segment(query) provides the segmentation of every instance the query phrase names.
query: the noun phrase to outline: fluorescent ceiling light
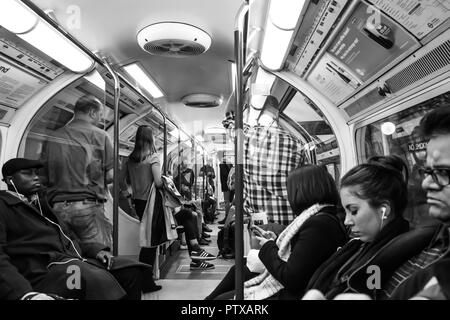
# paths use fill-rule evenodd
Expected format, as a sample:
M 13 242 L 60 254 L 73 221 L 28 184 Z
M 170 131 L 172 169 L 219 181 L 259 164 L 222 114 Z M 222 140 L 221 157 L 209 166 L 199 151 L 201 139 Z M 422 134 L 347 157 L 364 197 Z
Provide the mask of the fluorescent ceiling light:
M 231 72 L 232 80 L 231 78 L 232 86 L 232 92 L 236 91 L 235 90 L 235 83 L 237 79 L 236 78 L 236 65 L 233 61 L 231 64 Z
M 24 4 L 19 1 L 13 0 L 0 0 L 0 25 L 3 27 L 16 34 L 19 34 L 29 32 L 36 25 L 38 21 L 38 17 L 28 8 Z
M 54 28 L 44 21 L 40 20 L 34 28 L 30 32 L 23 34 L 19 34 L 20 37 L 38 49 L 54 59 L 74 72 L 78 73 L 82 73 L 87 71 L 93 67 L 93 60 L 85 53 L 73 43 Z
M 205 134 L 226 134 L 226 132 L 224 128 L 212 127 L 208 128 L 205 129 Z
M 258 110 L 262 109 L 267 98 L 267 96 L 271 94 L 271 89 L 276 77 L 272 74 L 265 71 L 259 67 L 255 82 L 252 84 L 251 93 L 250 105 L 254 108 Z
M 255 82 L 256 83 L 260 84 L 264 84 L 267 88 L 267 95 L 271 94 L 270 93 L 271 87 L 272 87 L 276 77 L 271 73 L 265 71 L 261 68 L 259 68 L 258 71 Z
M 190 138 L 187 134 L 182 131 L 180 131 L 180 140 L 183 141 L 190 140 Z
M 172 136 L 178 138 L 179 136 L 180 130 L 179 132 L 178 128 L 176 128 L 172 130 L 168 133 Z
M 94 63 L 90 57 L 72 42 L 68 38 L 46 22 L 41 19 L 31 10 L 19 1 L 11 0 L 1 0 L 0 5 L 0 25 L 19 36 L 33 46 L 66 67 L 74 72 L 83 73 L 91 69 Z
M 180 137 L 180 141 L 190 140 L 188 139 L 190 139 L 188 135 L 187 135 L 182 131 L 181 131 L 177 128 L 173 129 L 173 130 L 169 132 L 172 136 L 178 137 L 178 136 Z
M 199 135 L 197 135 L 196 134 L 195 139 L 200 142 L 204 142 L 204 140 L 203 136 Z
M 153 80 L 144 72 L 142 68 L 135 63 L 123 67 L 125 68 L 123 69 L 141 86 L 149 93 L 150 93 L 153 98 L 159 98 L 165 96 Z
M 270 4 L 269 15 L 270 19 L 275 26 L 281 29 L 286 30 L 293 30 L 295 27 L 304 6 L 305 0 L 272 0 Z
M 270 21 L 270 19 L 267 19 L 263 43 L 261 53 L 261 61 L 266 68 L 273 70 L 279 70 L 283 67 L 284 59 L 287 53 L 288 47 L 294 31 L 293 30 L 289 31 L 282 30 L 273 25 Z
M 100 90 L 105 91 L 106 86 L 106 82 L 105 81 L 97 70 L 93 70 L 93 71 L 84 77 L 87 80 L 99 88 Z
M 266 96 L 271 94 L 271 89 L 275 80 L 275 76 L 273 74 L 265 72 L 262 68 L 259 68 L 255 81 L 252 85 L 251 90 L 252 95 L 264 95 Z
M 250 107 L 251 105 L 252 109 L 259 110 L 259 111 L 262 110 L 267 99 L 267 96 L 261 95 L 252 95 L 250 101 Z
M 190 148 L 192 148 L 192 142 L 190 140 L 186 140 L 186 141 L 181 142 L 186 145 Z

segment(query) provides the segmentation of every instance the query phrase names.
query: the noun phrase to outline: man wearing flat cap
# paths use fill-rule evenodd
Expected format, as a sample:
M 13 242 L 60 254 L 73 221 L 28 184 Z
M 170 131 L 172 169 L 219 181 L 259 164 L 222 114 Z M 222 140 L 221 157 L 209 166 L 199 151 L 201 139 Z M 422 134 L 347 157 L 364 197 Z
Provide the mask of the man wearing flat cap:
M 0 299 L 43 299 L 50 300 L 59 298 L 74 299 L 140 299 L 144 277 L 151 277 L 151 270 L 150 266 L 123 258 L 113 257 L 109 252 L 109 248 L 102 244 L 93 242 L 79 244 L 71 238 L 71 234 L 60 224 L 45 200 L 38 195 L 42 188 L 38 173 L 39 168 L 44 167 L 39 161 L 21 158 L 8 160 L 2 167 L 3 178 L 9 189 L 0 191 Z

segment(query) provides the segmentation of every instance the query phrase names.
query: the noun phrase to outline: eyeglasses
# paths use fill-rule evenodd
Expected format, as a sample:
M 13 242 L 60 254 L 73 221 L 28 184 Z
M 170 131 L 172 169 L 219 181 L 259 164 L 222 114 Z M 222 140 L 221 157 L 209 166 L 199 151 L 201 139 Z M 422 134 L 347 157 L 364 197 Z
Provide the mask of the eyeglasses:
M 435 169 L 422 167 L 417 170 L 422 177 L 424 179 L 430 175 L 431 175 L 434 182 L 441 188 L 449 185 L 450 183 L 450 168 L 433 168 Z

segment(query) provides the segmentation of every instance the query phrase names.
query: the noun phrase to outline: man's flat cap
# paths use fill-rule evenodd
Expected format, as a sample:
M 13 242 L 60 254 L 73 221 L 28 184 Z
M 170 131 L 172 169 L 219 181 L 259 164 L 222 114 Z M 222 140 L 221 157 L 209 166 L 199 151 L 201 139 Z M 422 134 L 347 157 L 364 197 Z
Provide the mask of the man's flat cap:
M 5 178 L 12 175 L 16 172 L 20 170 L 32 168 L 41 168 L 44 166 L 43 165 L 40 161 L 23 158 L 14 158 L 9 160 L 4 164 L 2 168 L 2 172 L 3 178 Z

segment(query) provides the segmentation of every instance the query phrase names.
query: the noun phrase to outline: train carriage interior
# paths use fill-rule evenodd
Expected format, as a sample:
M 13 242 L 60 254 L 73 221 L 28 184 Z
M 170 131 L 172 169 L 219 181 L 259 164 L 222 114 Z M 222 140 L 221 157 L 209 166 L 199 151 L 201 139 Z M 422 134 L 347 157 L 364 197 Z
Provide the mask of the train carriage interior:
M 80 0 L 1 0 L 0 5 L 0 164 L 17 157 L 45 161 L 47 144 L 53 139 L 55 130 L 65 127 L 73 118 L 76 101 L 84 95 L 93 95 L 105 105 L 96 127 L 107 133 L 114 148 L 114 179 L 134 149 L 138 127 L 147 126 L 152 129 L 162 174 L 171 177 L 180 188 L 181 180 L 174 179 L 188 166 L 194 176 L 189 197 L 202 203 L 210 196 L 216 204 L 199 207 L 210 231 L 205 235 L 203 249 L 217 257 L 211 269 L 191 270 L 185 232 L 179 230 L 177 237 L 158 245 L 153 274 L 161 290 L 143 295 L 144 300 L 203 300 L 238 260 L 221 257 L 217 239 L 228 211 L 221 174 L 222 163 L 236 166 L 236 221 L 245 224 L 236 230 L 237 253 L 246 256 L 250 246 L 246 225 L 253 213 L 264 211 L 269 221 L 288 225 L 294 218 L 287 201 L 286 170 L 307 164 L 322 165 L 338 184 L 346 171 L 376 155 L 399 155 L 409 167 L 408 202 L 405 217 L 413 228 L 433 224 L 418 169 L 425 163 L 427 142 L 418 133 L 420 120 L 427 112 L 450 104 L 450 1 L 446 0 L 193 0 L 189 1 L 169 0 L 92 1 Z M 116 183 L 107 185 L 106 216 L 113 223 L 114 254 L 137 260 L 139 255 L 141 228 L 136 212 Z M 215 171 L 211 182 L 204 169 L 208 163 Z M 41 179 L 45 185 L 49 179 L 44 170 Z M 2 182 L 1 190 L 7 189 L 6 183 Z

